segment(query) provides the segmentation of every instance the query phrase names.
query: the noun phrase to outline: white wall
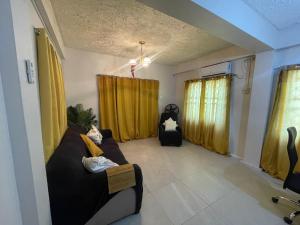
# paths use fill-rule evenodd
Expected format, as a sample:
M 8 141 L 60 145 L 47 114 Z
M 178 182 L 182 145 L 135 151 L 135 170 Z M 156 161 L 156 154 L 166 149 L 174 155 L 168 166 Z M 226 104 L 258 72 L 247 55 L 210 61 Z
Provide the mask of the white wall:
M 201 67 L 218 63 L 226 61 L 231 61 L 241 57 L 250 56 L 248 55 L 253 55 L 253 52 L 236 46 L 232 46 L 216 51 L 215 51 L 206 55 L 196 59 L 176 65 L 174 69 L 174 74 L 178 74 L 184 72 L 197 69 Z
M 275 53 L 274 64 L 274 68 L 275 68 L 286 65 L 296 64 L 300 64 L 300 45 L 296 46 L 294 46 L 294 47 L 277 50 Z
M 125 64 L 128 64 L 129 59 L 79 50 L 70 48 L 65 48 L 66 58 L 63 63 L 64 71 L 64 77 L 67 102 L 68 105 L 75 105 L 81 102 L 86 107 L 92 107 L 98 119 L 98 92 L 96 78 L 96 74 L 113 75 L 131 77 L 130 66 Z M 142 69 L 136 73 L 136 77 L 140 78 L 153 79 L 159 80 L 160 84 L 159 93 L 159 107 L 161 111 L 164 106 L 169 103 L 173 103 L 175 100 L 175 80 L 172 75 L 173 67 L 152 63 L 148 68 Z
M 208 10 L 212 13 L 216 15 L 237 28 L 242 31 L 261 41 L 267 45 L 273 47 L 273 48 L 277 46 L 277 40 L 279 35 L 279 31 L 267 20 L 253 9 L 248 6 L 244 1 L 240 0 L 230 0 L 230 4 L 224 4 L 219 0 L 212 1 L 200 0 L 192 0 L 197 4 L 202 7 Z M 237 33 L 233 38 L 237 37 Z M 250 18 L 252 19 L 245 19 Z
M 247 132 L 247 136 L 245 146 L 245 153 L 244 162 L 250 165 L 258 168 L 260 164 L 260 160 L 262 147 L 267 123 L 272 89 L 273 79 L 273 75 L 274 51 L 267 51 L 256 55 L 256 62 L 254 70 L 251 96 L 249 114 Z
M 240 145 L 242 139 L 244 134 L 242 130 L 245 126 L 245 116 L 247 122 L 247 115 L 245 115 L 244 108 L 249 106 L 247 104 L 248 95 L 243 93 L 245 87 L 246 79 L 238 79 L 236 76 L 232 81 L 231 103 L 230 126 L 230 135 L 229 150 L 232 155 L 242 158 L 244 153 Z M 184 94 L 184 81 L 192 79 L 200 78 L 201 74 L 196 70 L 192 70 L 184 73 L 181 73 L 175 76 L 176 80 L 176 102 L 179 106 L 182 113 L 183 110 Z M 248 71 L 244 63 L 244 59 L 237 60 L 232 60 L 232 72 L 237 75 L 241 78 L 245 78 Z M 200 65 L 203 66 L 207 65 L 208 61 L 203 56 L 203 61 L 201 61 Z M 210 60 L 216 60 L 219 58 L 210 58 Z
M 1 47 L 0 56 L 0 69 L 3 88 L 3 93 L 6 110 L 7 122 L 8 127 L 6 130 L 9 134 L 12 158 L 13 162 L 21 215 L 23 224 L 51 225 L 51 220 L 49 202 L 42 142 L 39 104 L 38 87 L 37 83 L 28 85 L 27 81 L 25 67 L 25 59 L 31 60 L 36 68 L 36 52 L 34 27 L 41 27 L 42 25 L 34 9 L 30 0 L 2 0 L 0 3 L 0 43 Z M 17 225 L 18 223 L 18 209 L 14 212 Z M 11 187 L 13 192 L 14 188 L 13 183 Z M 0 209 L 2 213 L 5 206 Z M 7 212 L 7 217 L 9 220 L 9 212 Z M 3 184 L 1 179 L 1 191 Z M 1 127 L 6 125 L 1 123 Z
M 10 140 L 8 129 L 6 113 L 6 108 L 4 103 L 4 99 L 2 87 L 1 74 L 0 76 L 0 137 L 0 155 L 1 153 L 0 162 L 0 182 L 1 186 L 0 191 L 0 224 L 11 225 L 22 225 L 22 222 L 18 195 L 17 190 L 13 160 L 11 149 Z
M 254 65 L 250 68 L 249 60 L 247 65 L 245 59 L 241 59 L 232 61 L 232 72 L 238 76 L 234 77 L 232 84 L 231 101 L 230 126 L 230 139 L 229 143 L 230 153 L 233 156 L 241 159 L 244 158 L 245 152 L 244 148 L 246 139 L 246 131 L 248 124 L 249 104 L 250 106 L 251 91 L 253 72 L 253 67 Z M 247 77 L 249 80 L 249 84 L 247 84 Z M 248 77 L 250 73 L 250 77 Z M 255 64 L 255 62 L 252 63 Z

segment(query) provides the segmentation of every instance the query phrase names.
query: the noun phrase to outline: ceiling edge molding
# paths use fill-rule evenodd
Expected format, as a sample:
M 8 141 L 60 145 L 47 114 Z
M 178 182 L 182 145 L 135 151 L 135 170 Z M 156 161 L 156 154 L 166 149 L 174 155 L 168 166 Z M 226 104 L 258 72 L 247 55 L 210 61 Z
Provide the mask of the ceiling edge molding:
M 300 45 L 300 24 L 298 24 L 298 25 L 281 30 L 278 39 L 278 44 L 277 42 L 278 48 L 276 49 L 282 49 L 286 48 L 295 47 Z
M 188 0 L 163 0 L 165 1 L 157 0 L 136 0 L 168 15 L 176 18 L 189 24 L 204 30 L 211 34 L 235 45 L 240 46 L 244 48 L 253 50 L 255 52 L 261 52 L 265 51 L 270 50 L 274 47 L 273 44 L 263 42 L 257 38 L 231 23 L 227 21 L 215 12 L 211 12 L 211 11 L 192 1 Z M 221 8 L 216 6 L 219 11 Z M 251 9 L 248 7 L 249 11 Z
M 31 0 L 32 3 L 39 17 L 45 28 L 48 35 L 59 55 L 61 59 L 65 59 L 64 46 L 63 40 L 59 30 L 53 10 L 50 2 L 48 2 L 48 6 L 46 6 L 45 0 Z
M 222 2 L 219 0 L 212 1 L 200 0 L 191 0 L 196 4 L 201 7 L 207 10 L 215 15 L 231 24 L 233 26 L 237 28 L 261 42 L 273 48 L 276 48 L 276 37 L 279 33 L 278 29 L 264 17 L 259 13 L 243 1 L 241 0 L 231 0 L 229 4 L 217 4 L 217 2 Z

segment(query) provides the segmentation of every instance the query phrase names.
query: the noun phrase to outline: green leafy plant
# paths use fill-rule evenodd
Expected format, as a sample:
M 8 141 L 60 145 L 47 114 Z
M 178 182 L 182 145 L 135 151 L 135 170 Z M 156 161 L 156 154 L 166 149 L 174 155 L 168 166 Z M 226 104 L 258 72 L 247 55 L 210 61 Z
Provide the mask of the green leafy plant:
M 93 112 L 92 108 L 90 108 L 86 110 L 84 109 L 82 104 L 78 104 L 74 107 L 75 106 L 69 106 L 67 109 L 68 125 L 70 126 L 76 124 L 74 125 L 78 125 L 82 127 L 87 131 L 90 129 L 91 129 L 91 125 L 96 125 L 97 123 L 96 117 L 94 113 Z

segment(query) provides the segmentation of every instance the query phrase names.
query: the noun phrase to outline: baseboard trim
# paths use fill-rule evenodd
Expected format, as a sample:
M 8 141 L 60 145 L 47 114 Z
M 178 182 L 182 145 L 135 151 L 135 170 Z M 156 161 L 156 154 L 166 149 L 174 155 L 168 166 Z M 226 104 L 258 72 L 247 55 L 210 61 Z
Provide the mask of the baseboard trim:
M 256 170 L 260 170 L 260 167 L 248 162 L 243 159 L 243 160 L 240 161 L 247 166 Z
M 229 155 L 234 158 L 241 160 L 243 159 L 239 156 L 235 154 L 230 153 Z
M 260 167 L 246 161 L 241 157 L 235 154 L 232 153 L 228 154 L 232 157 L 237 159 L 241 161 L 240 162 L 247 166 L 256 170 L 260 170 Z

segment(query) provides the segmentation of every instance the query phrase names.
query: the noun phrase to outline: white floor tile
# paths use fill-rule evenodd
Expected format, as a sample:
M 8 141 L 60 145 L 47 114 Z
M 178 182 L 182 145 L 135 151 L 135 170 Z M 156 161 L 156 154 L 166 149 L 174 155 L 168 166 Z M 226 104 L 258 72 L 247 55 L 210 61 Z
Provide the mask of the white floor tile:
M 283 195 L 297 200 L 298 195 L 282 190 L 282 182 L 267 175 L 258 170 L 255 170 L 240 163 L 237 159 L 224 156 L 214 153 L 204 149 L 200 146 L 192 144 L 188 142 L 183 142 L 183 147 L 161 147 L 157 138 L 148 138 L 150 139 L 137 140 L 119 144 L 120 148 L 129 162 L 139 164 L 142 168 L 144 179 L 144 192 L 141 213 L 137 215 L 130 216 L 113 224 L 116 225 L 167 225 L 171 224 L 198 225 L 284 225 L 282 217 L 289 214 L 294 208 L 283 202 L 275 205 L 271 200 L 272 195 Z M 293 225 L 300 225 L 300 217 L 295 219 Z
M 176 225 L 180 225 L 189 218 L 193 216 L 198 212 L 208 206 L 204 201 L 191 191 L 185 185 L 179 181 L 175 181 L 170 183 L 167 185 L 157 190 L 153 193 L 156 199 L 160 204 L 172 222 Z
M 223 183 L 220 182 L 217 177 L 204 171 L 200 172 L 196 175 L 191 175 L 181 179 L 181 181 L 185 183 L 188 187 L 202 198 L 208 203 L 211 204 L 213 203 L 227 194 L 232 190 L 232 187 Z
M 209 207 L 207 208 L 206 208 L 202 211 L 196 215 L 185 222 L 184 225 L 232 225 L 224 218 L 220 217 Z
M 140 214 L 134 215 L 132 215 L 114 223 L 112 224 L 115 225 L 172 225 L 172 223 L 169 219 L 165 214 L 159 204 L 151 194 L 148 194 L 144 197 Z
M 246 225 L 266 225 L 277 224 L 281 222 L 281 217 L 273 213 L 271 208 L 267 208 L 263 201 L 262 202 L 243 192 L 235 190 L 228 195 L 211 205 L 216 214 L 221 216 L 231 222 L 232 225 L 237 225 L 241 224 Z M 277 207 L 277 204 L 270 207 Z M 268 200 L 271 201 L 271 199 Z

